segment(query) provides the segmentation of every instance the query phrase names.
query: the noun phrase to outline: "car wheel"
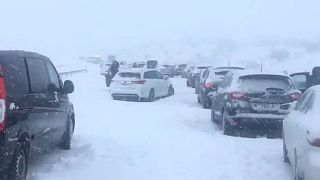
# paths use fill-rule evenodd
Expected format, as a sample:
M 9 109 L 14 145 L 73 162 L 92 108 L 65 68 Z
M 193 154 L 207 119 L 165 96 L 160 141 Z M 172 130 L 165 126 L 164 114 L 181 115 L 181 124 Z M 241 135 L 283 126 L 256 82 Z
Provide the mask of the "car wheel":
M 149 95 L 148 101 L 151 102 L 153 102 L 155 99 L 155 93 L 154 89 L 151 89 Z
M 64 150 L 70 150 L 71 148 L 71 141 L 73 134 L 74 127 L 73 123 L 74 124 L 72 120 L 70 118 L 67 123 L 67 126 L 64 134 L 62 138 L 62 140 L 60 144 L 60 148 Z
M 283 161 L 286 163 L 290 163 L 290 161 L 288 157 L 288 153 L 284 139 L 284 135 L 283 138 L 283 157 L 284 155 Z
M 14 155 L 12 163 L 10 167 L 9 168 L 8 176 L 8 180 L 26 180 L 27 176 L 28 164 L 28 154 L 29 150 L 26 148 L 29 147 L 25 144 L 27 143 L 19 143 Z
M 171 86 L 170 85 L 168 92 L 168 96 L 173 96 L 174 94 L 174 88 Z
M 222 128 L 224 135 L 233 136 L 234 134 L 234 129 L 230 124 L 228 121 L 227 116 L 228 116 L 227 111 L 225 111 L 223 112 L 222 121 Z
M 202 97 L 202 105 L 204 109 L 208 109 L 208 105 L 205 95 L 200 96 Z
M 304 179 L 301 175 L 300 169 L 299 168 L 299 164 L 297 155 L 297 151 L 295 149 L 294 155 L 295 159 L 293 160 L 295 160 L 294 169 L 294 179 L 297 180 L 304 180 Z

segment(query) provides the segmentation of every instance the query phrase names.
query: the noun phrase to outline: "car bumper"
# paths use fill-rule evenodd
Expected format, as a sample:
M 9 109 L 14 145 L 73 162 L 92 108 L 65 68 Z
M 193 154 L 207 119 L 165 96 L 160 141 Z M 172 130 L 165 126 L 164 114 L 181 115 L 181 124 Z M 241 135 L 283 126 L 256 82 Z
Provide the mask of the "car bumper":
M 126 89 L 116 88 L 112 88 L 110 91 L 110 93 L 112 97 L 125 98 L 135 98 L 133 97 L 139 98 L 143 98 L 148 97 L 147 93 L 145 93 L 145 91 L 143 89 L 139 88 Z
M 242 126 L 244 125 L 248 126 L 261 127 L 279 128 L 282 129 L 282 127 L 283 119 L 288 115 L 284 114 L 279 114 L 261 113 L 239 113 L 233 116 L 229 116 L 229 120 L 232 125 Z

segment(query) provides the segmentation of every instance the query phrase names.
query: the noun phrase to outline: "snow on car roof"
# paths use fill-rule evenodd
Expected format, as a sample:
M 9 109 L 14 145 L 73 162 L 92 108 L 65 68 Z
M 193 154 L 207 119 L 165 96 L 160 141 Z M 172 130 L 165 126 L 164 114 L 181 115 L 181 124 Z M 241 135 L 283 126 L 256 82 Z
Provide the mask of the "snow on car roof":
M 158 71 L 156 69 L 152 69 L 142 68 L 127 68 L 129 69 L 125 69 L 118 72 L 121 73 L 144 73 L 150 71 Z
M 232 72 L 238 76 L 242 76 L 257 75 L 276 75 L 280 76 L 289 77 L 288 75 L 283 72 L 276 71 L 272 72 L 272 71 L 265 72 L 255 71 L 250 71 L 247 70 L 243 71 L 234 71 Z

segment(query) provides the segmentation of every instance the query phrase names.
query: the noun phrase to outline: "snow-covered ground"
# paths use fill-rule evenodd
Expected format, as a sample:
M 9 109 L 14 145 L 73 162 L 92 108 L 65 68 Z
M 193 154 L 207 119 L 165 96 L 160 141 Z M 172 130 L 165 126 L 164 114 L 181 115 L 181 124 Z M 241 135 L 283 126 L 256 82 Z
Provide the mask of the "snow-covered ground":
M 219 130 L 210 120 L 210 111 L 202 109 L 196 102 L 196 96 L 191 89 L 186 87 L 185 79 L 172 79 L 176 90 L 176 95 L 172 97 L 163 99 L 150 103 L 146 102 L 142 103 L 119 101 L 113 101 L 110 97 L 102 76 L 99 75 L 99 66 L 90 68 L 88 73 L 74 75 L 70 77 L 74 82 L 76 90 L 70 97 L 74 104 L 76 112 L 76 131 L 74 137 L 72 151 L 62 151 L 57 148 L 33 161 L 30 168 L 28 180 L 67 180 L 71 179 L 82 180 L 219 180 L 293 180 L 290 167 L 282 162 L 282 143 L 280 139 L 226 137 Z

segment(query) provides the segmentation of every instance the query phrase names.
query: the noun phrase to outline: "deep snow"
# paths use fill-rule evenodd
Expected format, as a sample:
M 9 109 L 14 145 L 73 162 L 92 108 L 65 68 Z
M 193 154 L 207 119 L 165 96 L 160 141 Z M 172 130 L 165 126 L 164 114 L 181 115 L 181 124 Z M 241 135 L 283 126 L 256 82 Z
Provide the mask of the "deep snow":
M 220 131 L 210 120 L 210 111 L 202 109 L 196 102 L 196 97 L 193 90 L 186 87 L 185 79 L 172 79 L 176 92 L 175 96 L 163 99 L 150 103 L 146 102 L 142 103 L 119 101 L 115 101 L 111 99 L 98 67 L 90 67 L 88 73 L 74 75 L 70 77 L 74 82 L 76 90 L 70 97 L 74 104 L 76 112 L 76 130 L 71 151 L 62 151 L 57 148 L 33 161 L 29 171 L 28 180 L 64 180 L 68 179 L 87 180 L 199 180 L 268 180 L 272 179 L 279 180 L 292 180 L 291 168 L 282 162 L 282 141 L 277 139 L 258 138 L 254 139 L 223 136 Z

